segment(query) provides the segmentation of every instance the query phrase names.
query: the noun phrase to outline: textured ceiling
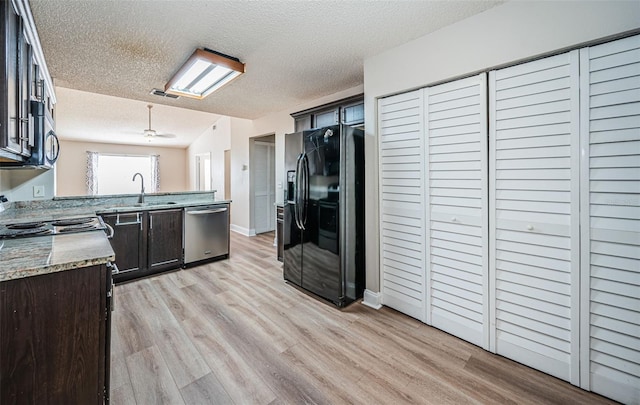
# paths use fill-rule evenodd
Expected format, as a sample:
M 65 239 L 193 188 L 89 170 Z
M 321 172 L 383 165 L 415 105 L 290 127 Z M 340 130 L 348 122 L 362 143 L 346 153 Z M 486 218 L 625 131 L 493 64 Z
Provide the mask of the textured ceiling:
M 49 69 L 57 86 L 114 96 L 165 104 L 220 114 L 252 119 L 361 84 L 363 80 L 363 59 L 495 6 L 496 2 L 482 1 L 348 1 L 196 1 L 30 0 L 31 7 Z M 246 64 L 246 74 L 202 101 L 185 99 L 171 100 L 149 95 L 151 88 L 164 88 L 165 83 L 197 47 L 205 47 L 237 57 Z
M 236 0 L 210 1 L 31 0 L 30 3 L 49 69 L 56 86 L 130 99 L 237 117 L 255 119 L 272 112 L 292 108 L 304 102 L 363 84 L 363 59 L 493 7 L 499 1 L 376 1 L 356 0 L 334 1 L 242 1 Z M 246 64 L 246 74 L 201 101 L 184 98 L 173 100 L 150 95 L 151 88 L 161 88 L 197 47 L 205 47 L 237 57 Z

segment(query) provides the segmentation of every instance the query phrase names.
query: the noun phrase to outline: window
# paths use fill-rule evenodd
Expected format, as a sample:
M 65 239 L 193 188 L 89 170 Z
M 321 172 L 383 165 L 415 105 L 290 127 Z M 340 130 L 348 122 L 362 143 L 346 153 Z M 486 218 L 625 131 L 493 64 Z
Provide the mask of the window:
M 139 173 L 143 175 L 145 182 L 145 192 L 152 193 L 159 191 L 159 174 L 158 155 L 126 155 L 110 154 L 94 152 L 87 152 L 87 195 L 138 194 L 141 188 L 140 180 L 133 181 L 133 177 L 135 173 Z

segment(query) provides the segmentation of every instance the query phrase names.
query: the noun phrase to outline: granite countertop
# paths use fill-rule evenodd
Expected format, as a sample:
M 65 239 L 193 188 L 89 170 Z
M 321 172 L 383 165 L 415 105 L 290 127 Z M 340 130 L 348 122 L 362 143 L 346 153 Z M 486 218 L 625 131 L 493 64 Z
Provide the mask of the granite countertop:
M 231 202 L 230 200 L 207 201 L 164 201 L 156 202 L 152 201 L 142 204 L 127 202 L 117 204 L 107 203 L 95 205 L 73 205 L 67 206 L 63 203 L 59 206 L 52 204 L 43 207 L 33 208 L 22 208 L 9 210 L 0 213 L 0 225 L 19 222 L 26 222 L 46 220 L 53 220 L 65 218 L 83 217 L 104 214 L 155 210 L 176 208 L 180 209 L 185 207 L 215 205 L 216 204 L 227 204 Z
M 103 230 L 72 234 L 0 240 L 0 282 L 27 277 L 101 264 L 115 260 L 115 255 Z

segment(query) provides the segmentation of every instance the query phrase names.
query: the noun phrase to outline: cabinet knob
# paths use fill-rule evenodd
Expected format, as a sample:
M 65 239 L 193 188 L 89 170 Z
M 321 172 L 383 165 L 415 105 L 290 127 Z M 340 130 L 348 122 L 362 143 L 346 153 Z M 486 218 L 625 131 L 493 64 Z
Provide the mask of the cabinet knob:
M 532 231 L 534 229 L 533 225 L 528 225 L 527 228 L 527 230 Z
M 453 222 L 456 222 L 457 220 L 457 216 L 456 218 L 455 216 L 451 218 L 452 223 Z

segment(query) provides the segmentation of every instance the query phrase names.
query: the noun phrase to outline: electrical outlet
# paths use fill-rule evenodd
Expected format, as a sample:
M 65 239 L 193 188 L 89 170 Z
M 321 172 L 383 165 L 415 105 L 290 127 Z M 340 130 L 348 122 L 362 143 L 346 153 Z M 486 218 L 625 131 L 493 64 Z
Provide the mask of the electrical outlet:
M 39 185 L 41 186 L 33 186 L 33 197 L 41 198 L 45 196 L 45 186 L 43 185 Z

